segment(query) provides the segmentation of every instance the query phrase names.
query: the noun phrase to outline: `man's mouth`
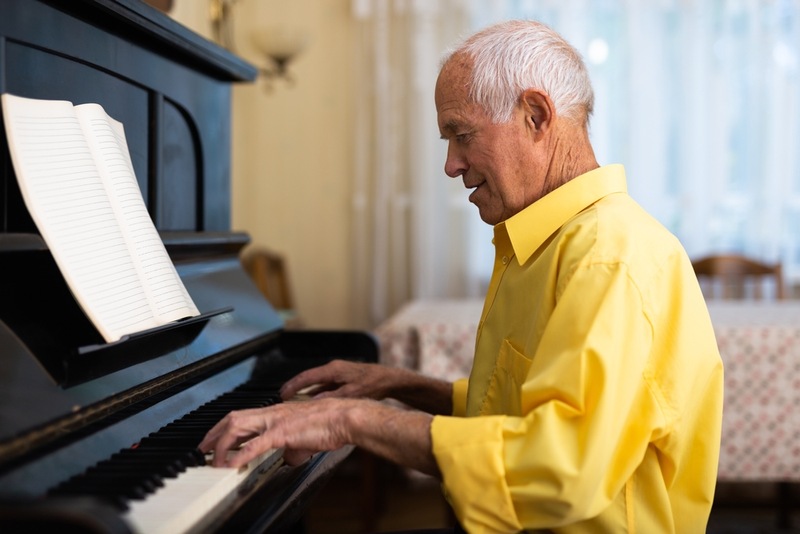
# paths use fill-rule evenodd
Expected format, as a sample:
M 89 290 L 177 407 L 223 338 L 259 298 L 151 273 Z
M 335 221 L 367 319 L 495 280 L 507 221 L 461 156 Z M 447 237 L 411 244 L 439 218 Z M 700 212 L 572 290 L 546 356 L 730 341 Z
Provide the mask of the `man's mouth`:
M 478 192 L 485 183 L 486 182 L 481 182 L 473 185 L 469 185 L 465 184 L 466 189 L 472 189 L 472 191 L 469 196 L 469 201 L 474 203 L 474 198 Z

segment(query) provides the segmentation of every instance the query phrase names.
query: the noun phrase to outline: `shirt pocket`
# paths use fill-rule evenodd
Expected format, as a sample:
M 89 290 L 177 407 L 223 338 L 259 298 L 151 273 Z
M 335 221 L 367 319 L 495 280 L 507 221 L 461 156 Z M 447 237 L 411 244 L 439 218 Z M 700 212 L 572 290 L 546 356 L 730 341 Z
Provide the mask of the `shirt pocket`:
M 514 348 L 508 340 L 504 340 L 501 346 L 481 411 L 481 415 L 502 414 L 516 416 L 521 415 L 521 389 L 526 380 L 532 360 Z

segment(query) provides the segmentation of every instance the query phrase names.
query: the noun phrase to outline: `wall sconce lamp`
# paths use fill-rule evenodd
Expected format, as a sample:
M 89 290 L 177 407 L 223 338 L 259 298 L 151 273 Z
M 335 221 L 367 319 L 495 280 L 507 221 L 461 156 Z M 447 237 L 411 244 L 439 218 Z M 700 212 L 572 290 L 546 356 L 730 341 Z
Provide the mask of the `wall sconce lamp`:
M 291 29 L 280 26 L 268 26 L 251 32 L 251 43 L 262 57 L 266 59 L 267 65 L 258 67 L 261 78 L 265 80 L 266 89 L 271 91 L 273 79 L 282 79 L 291 85 L 295 81 L 288 68 L 289 64 L 305 49 L 308 39 L 306 33 L 298 29 Z M 215 41 L 231 51 L 236 53 L 235 38 L 235 33 L 233 29 L 233 5 L 240 0 L 211 0 L 210 9 L 210 18 Z
M 294 83 L 294 79 L 287 66 L 304 50 L 307 44 L 307 35 L 300 30 L 295 30 L 274 26 L 257 30 L 251 33 L 251 41 L 260 54 L 268 60 L 269 66 L 259 68 L 261 75 L 268 82 L 273 78 L 282 78 L 290 84 Z

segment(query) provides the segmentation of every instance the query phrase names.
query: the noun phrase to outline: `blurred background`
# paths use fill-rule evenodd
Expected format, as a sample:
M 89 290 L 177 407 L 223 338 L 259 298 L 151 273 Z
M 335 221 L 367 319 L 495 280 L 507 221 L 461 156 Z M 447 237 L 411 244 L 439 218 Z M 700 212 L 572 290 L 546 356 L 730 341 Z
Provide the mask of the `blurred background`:
M 492 265 L 491 228 L 481 222 L 460 180 L 448 179 L 443 171 L 445 143 L 439 139 L 432 93 L 441 53 L 461 37 L 495 21 L 518 17 L 542 20 L 564 35 L 583 54 L 594 82 L 597 101 L 590 131 L 600 163 L 624 163 L 632 195 L 678 236 L 692 256 L 736 251 L 767 262 L 781 262 L 790 295 L 800 276 L 800 107 L 800 3 L 796 0 L 305 0 L 176 0 L 166 3 L 170 15 L 197 32 L 228 47 L 253 64 L 282 74 L 264 74 L 256 83 L 237 86 L 234 96 L 233 227 L 250 233 L 254 243 L 280 252 L 287 260 L 296 307 L 309 327 L 372 328 L 393 313 L 401 304 L 415 298 L 481 296 Z

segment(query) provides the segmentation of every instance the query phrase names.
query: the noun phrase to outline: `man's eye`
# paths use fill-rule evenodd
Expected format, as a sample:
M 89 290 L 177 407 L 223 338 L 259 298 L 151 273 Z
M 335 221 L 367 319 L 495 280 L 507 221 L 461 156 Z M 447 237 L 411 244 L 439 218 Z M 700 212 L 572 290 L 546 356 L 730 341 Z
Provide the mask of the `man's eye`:
M 456 142 L 460 144 L 464 144 L 468 142 L 471 138 L 470 134 L 459 134 L 455 136 Z

